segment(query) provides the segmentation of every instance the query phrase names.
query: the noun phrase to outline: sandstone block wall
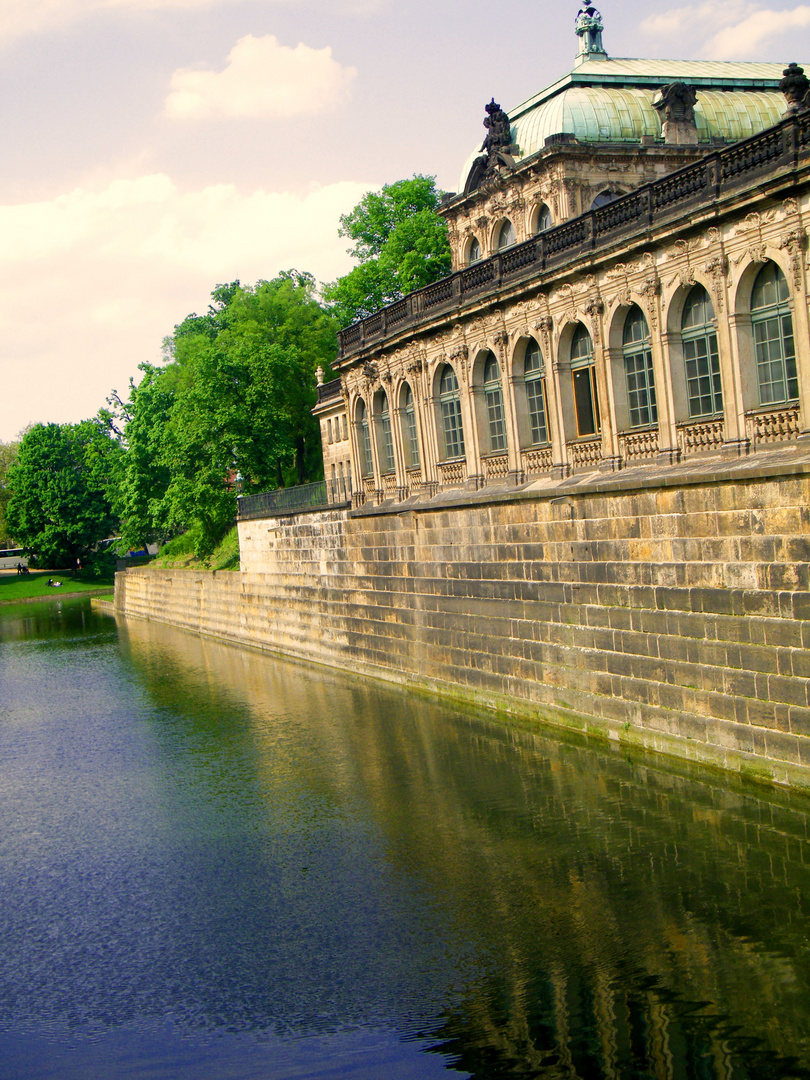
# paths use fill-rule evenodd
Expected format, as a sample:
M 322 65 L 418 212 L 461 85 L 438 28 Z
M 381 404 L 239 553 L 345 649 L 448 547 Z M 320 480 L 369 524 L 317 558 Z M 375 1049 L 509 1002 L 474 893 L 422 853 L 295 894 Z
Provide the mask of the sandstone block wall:
M 468 497 L 466 504 L 316 514 L 240 523 L 242 575 L 132 569 L 117 579 L 117 610 L 159 619 L 276 651 L 453 693 L 460 698 L 536 715 L 539 719 L 797 786 L 810 787 L 810 471 L 805 466 L 788 475 L 690 478 L 673 486 L 634 486 L 629 479 L 490 498 Z

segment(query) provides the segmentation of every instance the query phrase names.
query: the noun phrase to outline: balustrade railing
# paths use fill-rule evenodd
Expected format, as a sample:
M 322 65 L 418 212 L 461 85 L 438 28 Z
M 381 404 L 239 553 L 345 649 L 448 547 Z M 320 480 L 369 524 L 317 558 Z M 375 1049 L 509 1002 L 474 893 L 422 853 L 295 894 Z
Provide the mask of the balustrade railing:
M 724 434 L 725 428 L 724 421 L 720 419 L 701 422 L 693 422 L 677 426 L 677 443 L 682 455 L 686 456 L 691 454 L 711 452 L 722 448 L 724 441 Z
M 704 158 L 619 198 L 607 205 L 550 229 L 532 239 L 437 281 L 338 333 L 342 358 L 361 350 L 368 343 L 391 330 L 411 329 L 430 319 L 432 309 L 453 301 L 462 307 L 468 294 L 471 298 L 486 285 L 520 273 L 530 274 L 533 268 L 544 270 L 548 262 L 557 265 L 563 257 L 581 248 L 598 249 L 601 244 L 614 244 L 617 229 L 631 231 L 654 225 L 657 219 L 668 219 L 698 197 L 717 197 L 726 187 L 737 189 L 743 181 L 761 182 L 763 170 L 793 164 L 810 152 L 810 110 L 805 110 L 750 138 L 707 154 Z
M 523 471 L 528 476 L 538 475 L 550 471 L 553 464 L 553 457 L 551 447 L 542 448 L 527 450 L 523 451 L 521 456 Z
M 798 436 L 800 431 L 799 412 L 798 406 L 788 406 L 780 409 L 748 413 L 746 419 L 748 436 L 754 445 L 783 442 L 792 440 Z
M 504 479 L 508 476 L 508 456 L 505 454 L 487 456 L 483 460 L 484 470 L 484 474 L 487 480 Z
M 579 440 L 568 443 L 569 460 L 572 468 L 576 469 L 597 467 L 602 459 L 601 439 L 593 440 Z
M 659 444 L 657 428 L 643 431 L 624 433 L 619 435 L 619 451 L 622 459 L 629 462 L 654 458 L 658 451 Z
M 467 479 L 466 461 L 462 460 L 443 462 L 438 463 L 438 470 L 441 484 L 445 486 L 451 486 L 465 483 Z
M 351 486 L 348 478 L 339 478 L 257 494 L 239 497 L 237 501 L 237 519 L 243 521 L 319 511 L 347 505 L 351 502 Z

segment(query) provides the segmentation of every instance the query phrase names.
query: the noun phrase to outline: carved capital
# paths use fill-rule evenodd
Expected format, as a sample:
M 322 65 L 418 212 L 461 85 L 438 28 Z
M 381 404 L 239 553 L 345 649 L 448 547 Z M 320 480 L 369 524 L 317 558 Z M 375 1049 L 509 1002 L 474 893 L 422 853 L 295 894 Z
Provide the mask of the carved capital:
M 604 303 L 600 297 L 591 297 L 584 306 L 585 312 L 594 320 L 603 315 L 605 308 Z

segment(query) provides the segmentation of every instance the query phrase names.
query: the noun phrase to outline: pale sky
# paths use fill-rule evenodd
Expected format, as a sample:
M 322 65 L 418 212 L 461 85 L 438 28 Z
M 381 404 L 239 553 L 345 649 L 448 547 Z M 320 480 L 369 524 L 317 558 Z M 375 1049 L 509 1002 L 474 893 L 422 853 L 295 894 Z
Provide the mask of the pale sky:
M 140 361 L 160 361 L 162 339 L 190 312 L 205 310 L 213 286 L 237 278 L 249 283 L 295 266 L 327 281 L 351 268 L 344 241 L 337 236 L 338 219 L 367 191 L 417 172 L 437 175 L 441 188 L 455 191 L 462 163 L 483 137 L 484 106 L 492 96 L 508 110 L 570 69 L 576 49 L 573 23 L 579 4 L 561 0 L 504 0 L 496 6 L 479 0 L 96 0 L 0 0 L 0 100 L 5 132 L 0 180 L 0 439 L 9 440 L 30 422 L 75 421 L 94 415 L 113 387 L 123 394 Z M 667 1 L 604 0 L 605 47 L 612 56 L 800 61 L 810 58 L 810 3 L 730 1 L 669 6 Z

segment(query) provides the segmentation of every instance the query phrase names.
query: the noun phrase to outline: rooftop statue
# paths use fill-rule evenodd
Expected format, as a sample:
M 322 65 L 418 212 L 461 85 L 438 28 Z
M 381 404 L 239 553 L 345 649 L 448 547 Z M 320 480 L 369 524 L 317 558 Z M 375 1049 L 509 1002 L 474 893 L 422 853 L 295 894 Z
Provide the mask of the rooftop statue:
M 652 104 L 661 118 L 663 135 L 666 143 L 673 144 L 692 145 L 698 143 L 698 134 L 695 118 L 695 105 L 698 101 L 695 89 L 682 81 L 675 81 L 662 87 L 653 99 Z
M 575 26 L 576 33 L 580 39 L 579 57 L 586 60 L 591 53 L 606 55 L 602 41 L 603 20 L 599 11 L 590 4 L 580 9 L 577 16 Z
M 791 63 L 784 71 L 779 86 L 787 101 L 789 113 L 797 111 L 801 108 L 810 106 L 810 81 L 805 74 L 804 69 L 795 63 Z

